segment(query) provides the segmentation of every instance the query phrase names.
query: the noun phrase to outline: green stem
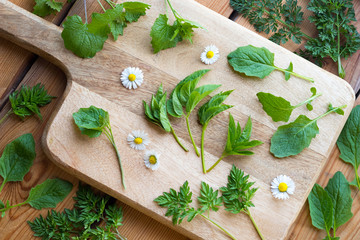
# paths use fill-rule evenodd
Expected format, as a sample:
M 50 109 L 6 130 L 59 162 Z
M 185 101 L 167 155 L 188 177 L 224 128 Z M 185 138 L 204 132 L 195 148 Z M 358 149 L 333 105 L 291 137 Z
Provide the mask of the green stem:
M 106 10 L 100 1 L 101 0 L 97 0 L 97 1 L 103 10 L 105 13 L 106 11 Z
M 222 227 L 217 223 L 208 217 L 202 214 L 199 215 L 201 216 L 216 226 L 231 238 L 231 239 L 236 240 L 236 238 L 229 232 L 224 228 Z
M 253 225 L 255 228 L 258 234 L 261 239 L 262 240 L 264 240 L 265 239 L 261 233 L 260 230 L 255 222 L 255 221 L 252 216 L 249 210 L 247 209 L 246 208 L 245 212 L 250 218 L 253 224 Z
M 18 207 L 23 205 L 27 204 L 27 201 L 11 206 L 9 206 L 5 208 L 0 209 L 0 212 L 4 212 L 12 208 Z
M 12 114 L 13 112 L 11 108 L 0 120 L 0 124 L 6 120 L 8 116 Z
M 206 122 L 203 126 L 202 130 L 201 141 L 201 157 L 203 172 L 205 175 L 206 171 L 205 163 L 204 154 L 204 141 L 205 131 L 207 127 L 208 122 L 207 124 Z
M 355 171 L 355 176 L 357 183 L 357 185 L 360 191 L 360 181 L 358 173 L 358 168 L 357 164 L 354 165 Z
M 322 93 L 318 93 L 320 94 L 317 94 L 308 99 L 307 100 L 296 105 L 293 107 L 295 108 L 299 107 L 312 101 L 318 97 L 322 95 Z
M 173 135 L 178 144 L 187 152 L 189 151 L 180 141 L 177 136 L 173 128 L 172 127 L 171 125 L 170 129 L 171 127 L 171 132 Z
M 173 13 L 174 17 L 177 19 L 182 19 L 182 18 L 172 6 L 169 0 L 166 0 L 166 1 L 168 4 L 170 8 Z
M 314 83 L 314 82 L 313 78 L 307 77 L 299 74 L 292 71 L 289 71 L 285 69 L 274 66 L 274 68 L 278 70 L 283 72 L 287 72 L 292 75 L 303 79 L 308 81 Z
M 0 194 L 1 192 L 2 191 L 4 187 L 6 182 L 5 179 L 4 179 L 0 187 Z
M 216 164 L 213 164 L 207 171 L 206 169 L 206 173 L 210 172 L 221 160 L 227 156 L 226 153 L 224 156 L 224 152 L 221 157 L 214 163 Z
M 192 135 L 190 128 L 189 122 L 189 118 L 190 117 L 186 116 L 186 122 L 189 135 L 194 148 L 197 155 L 198 156 L 200 156 L 200 154 L 198 150 Z
M 347 105 L 343 105 L 339 107 L 337 107 L 335 108 L 329 111 L 328 111 L 325 113 L 319 116 L 313 120 L 311 121 L 313 122 L 318 120 L 333 112 L 334 112 L 339 109 L 341 109 L 347 107 Z
M 338 23 L 339 21 L 339 16 L 337 13 L 337 34 L 338 32 L 337 41 L 338 45 L 337 49 L 338 59 L 338 73 L 341 78 L 345 78 L 345 72 L 343 67 L 341 63 L 340 52 L 340 24 Z
M 114 9 L 114 7 L 111 2 L 112 1 L 106 0 L 104 1 L 107 3 Z

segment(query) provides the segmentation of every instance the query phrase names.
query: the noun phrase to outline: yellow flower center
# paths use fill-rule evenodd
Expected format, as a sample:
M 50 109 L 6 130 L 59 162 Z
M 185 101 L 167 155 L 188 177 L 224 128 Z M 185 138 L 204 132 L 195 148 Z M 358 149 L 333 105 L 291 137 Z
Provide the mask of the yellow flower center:
M 136 79 L 136 75 L 135 74 L 131 74 L 128 76 L 128 80 L 131 81 L 135 81 Z
M 212 51 L 208 51 L 206 55 L 206 57 L 210 59 L 214 56 L 214 52 Z
M 134 139 L 134 143 L 137 144 L 141 144 L 143 142 L 142 138 L 138 137 Z
M 153 155 L 152 154 L 149 158 L 150 165 L 151 163 L 152 165 L 157 163 L 157 160 L 155 156 Z
M 286 192 L 288 188 L 287 184 L 283 182 L 281 182 L 278 187 L 279 191 L 282 192 Z

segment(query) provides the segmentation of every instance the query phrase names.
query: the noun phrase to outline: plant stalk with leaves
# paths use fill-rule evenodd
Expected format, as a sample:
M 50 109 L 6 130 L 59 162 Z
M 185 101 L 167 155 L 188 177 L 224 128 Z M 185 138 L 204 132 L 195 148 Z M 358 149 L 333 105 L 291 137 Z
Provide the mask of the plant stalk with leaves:
M 116 145 L 115 142 L 110 123 L 109 113 L 103 109 L 92 106 L 88 107 L 90 108 L 80 108 L 78 112 L 73 113 L 73 118 L 76 124 L 79 128 L 82 134 L 84 134 L 92 138 L 97 137 L 104 133 L 110 142 L 113 146 L 117 156 L 119 164 L 121 175 L 122 184 L 125 190 L 126 189 L 124 174 L 121 162 L 121 158 Z
M 0 174 L 3 179 L 0 189 L 0 193 L 7 182 L 22 181 L 24 177 L 29 171 L 34 159 L 36 155 L 35 150 L 35 142 L 32 134 L 25 134 L 10 142 L 5 148 L 0 160 Z M 57 203 L 61 202 L 70 192 L 72 188 L 72 184 L 66 181 L 59 179 L 46 179 L 43 183 L 38 185 L 31 189 L 28 198 L 23 202 L 11 206 L 9 201 L 4 202 L 0 200 L 0 209 L 1 217 L 4 217 L 7 210 L 24 205 L 28 204 L 35 209 L 50 208 L 56 207 Z
M 235 155 L 251 155 L 255 154 L 251 151 L 244 151 L 244 149 L 255 147 L 264 143 L 260 141 L 256 140 L 250 141 L 252 126 L 251 118 L 249 117 L 247 122 L 242 132 L 239 122 L 236 126 L 233 116 L 229 113 L 229 120 L 228 133 L 226 145 L 224 150 L 221 156 L 206 172 L 207 173 L 209 172 L 220 163 L 221 160 L 228 156 Z
M 221 85 L 210 84 L 201 86 L 196 88 L 197 84 L 204 74 L 211 70 L 199 70 L 186 77 L 186 78 L 179 82 L 172 92 L 170 98 L 167 102 L 167 111 L 171 116 L 179 118 L 185 115 L 188 132 L 194 148 L 197 155 L 200 156 L 200 154 L 197 148 L 191 132 L 189 121 L 190 114 L 194 110 L 198 103 L 211 93 Z
M 11 108 L 0 120 L 0 124 L 7 119 L 7 117 L 13 114 L 17 115 L 23 120 L 28 116 L 35 114 L 42 120 L 42 116 L 40 112 L 40 107 L 44 106 L 50 103 L 54 97 L 47 94 L 47 92 L 44 87 L 40 83 L 31 88 L 27 86 L 22 86 L 20 90 L 17 90 L 10 94 L 9 99 L 11 104 Z
M 228 109 L 233 107 L 233 105 L 229 105 L 223 104 L 226 98 L 230 95 L 233 90 L 228 90 L 230 91 L 221 92 L 212 97 L 208 102 L 201 106 L 199 110 L 198 111 L 198 118 L 200 123 L 203 127 L 202 126 L 201 145 L 201 157 L 202 163 L 203 173 L 206 173 L 206 169 L 204 155 L 204 146 L 205 132 L 207 127 L 210 120 L 218 114 Z
M 360 180 L 358 172 L 359 167 L 360 163 L 360 105 L 357 105 L 352 111 L 337 141 L 337 145 L 340 151 L 340 158 L 344 161 L 353 165 L 355 172 L 355 179 L 349 183 L 354 186 L 360 189 Z
M 308 110 L 311 111 L 313 110 L 313 106 L 311 104 L 313 100 L 322 95 L 322 93 L 317 94 L 317 91 L 315 87 L 312 87 L 310 90 L 312 94 L 312 96 L 308 99 L 294 106 L 291 105 L 290 102 L 285 99 L 284 98 L 275 96 L 269 93 L 260 92 L 256 94 L 258 98 L 263 107 L 264 111 L 272 118 L 272 120 L 276 122 L 281 121 L 287 122 L 289 119 L 293 110 L 305 104 Z
M 285 125 L 279 126 L 277 130 L 274 134 L 271 139 L 271 143 L 270 152 L 276 157 L 281 158 L 299 154 L 301 151 L 309 146 L 313 138 L 319 133 L 319 129 L 317 125 L 317 121 L 322 118 L 329 114 L 334 112 L 340 115 L 344 115 L 344 111 L 342 109 L 346 107 L 346 104 L 338 107 L 333 107 L 329 104 L 327 112 L 321 115 L 314 119 L 310 119 L 304 115 L 300 115 L 295 121 Z
M 168 117 L 167 102 L 166 103 L 167 93 L 163 91 L 163 89 L 162 84 L 161 84 L 156 94 L 152 96 L 152 98 L 149 106 L 144 100 L 143 102 L 145 113 L 146 118 L 151 122 L 159 126 L 167 132 L 171 132 L 178 144 L 188 153 L 188 149 L 181 143 L 174 130 L 172 126 Z

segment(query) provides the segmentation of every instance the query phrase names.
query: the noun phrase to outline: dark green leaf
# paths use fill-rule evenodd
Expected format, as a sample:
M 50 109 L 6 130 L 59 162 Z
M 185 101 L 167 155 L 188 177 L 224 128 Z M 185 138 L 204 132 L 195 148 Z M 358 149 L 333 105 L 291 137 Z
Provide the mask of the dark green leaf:
M 48 208 L 54 208 L 60 202 L 64 200 L 67 195 L 71 192 L 73 185 L 69 182 L 59 179 L 47 179 L 42 183 L 31 189 L 28 199 L 25 202 L 32 206 L 32 207 L 37 209 Z
M 36 4 L 34 7 L 33 12 L 35 14 L 41 17 L 43 17 L 52 14 L 56 14 L 56 12 L 60 12 L 63 6 L 63 4 L 62 2 L 58 2 L 51 0 L 35 0 Z
M 257 95 L 258 98 L 263 107 L 264 111 L 272 118 L 272 120 L 276 122 L 281 121 L 287 122 L 289 119 L 292 112 L 294 108 L 295 107 L 290 104 L 290 102 L 285 99 L 284 98 L 275 96 L 270 93 L 259 92 Z
M 131 22 L 136 22 L 140 17 L 145 15 L 147 9 L 150 9 L 150 5 L 140 2 L 123 2 L 122 4 L 125 10 L 125 15 L 126 21 Z
M 222 201 L 221 197 L 218 197 L 218 190 L 214 191 L 207 183 L 203 182 L 201 182 L 201 186 L 200 195 L 198 198 L 199 203 L 202 208 L 201 209 L 203 212 L 209 210 L 218 211 L 219 207 L 222 205 Z
M 102 134 L 103 129 L 109 125 L 109 116 L 108 112 L 100 108 L 98 108 L 94 106 L 90 106 L 89 108 L 80 108 L 78 112 L 74 113 L 73 112 L 73 117 L 76 124 L 79 128 L 81 130 L 82 134 L 88 135 L 90 137 L 96 137 Z
M 24 177 L 29 170 L 32 165 L 36 155 L 35 150 L 35 142 L 32 134 L 24 134 L 11 142 L 11 143 L 7 144 L 0 159 L 0 174 L 3 178 L 3 182 L 18 181 L 22 181 Z

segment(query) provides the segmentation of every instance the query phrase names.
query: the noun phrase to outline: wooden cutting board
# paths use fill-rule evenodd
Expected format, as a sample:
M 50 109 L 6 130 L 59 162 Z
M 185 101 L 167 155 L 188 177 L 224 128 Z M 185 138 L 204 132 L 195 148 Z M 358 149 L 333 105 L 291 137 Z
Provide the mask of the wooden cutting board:
M 110 39 L 104 44 L 104 49 L 91 59 L 80 59 L 64 48 L 60 28 L 4 0 L 0 0 L 0 35 L 36 53 L 61 67 L 68 77 L 68 84 L 60 105 L 54 114 L 44 135 L 43 144 L 49 157 L 66 171 L 163 223 L 192 238 L 201 239 L 229 239 L 223 233 L 201 218 L 196 218 L 190 223 L 185 222 L 178 226 L 172 226 L 170 219 L 164 216 L 166 209 L 157 206 L 152 200 L 171 187 L 177 189 L 187 180 L 194 193 L 193 198 L 195 207 L 201 181 L 205 181 L 215 188 L 225 185 L 230 168 L 234 164 L 248 173 L 259 188 L 254 198 L 255 207 L 250 210 L 266 239 L 283 239 L 303 205 L 329 154 L 351 110 L 354 100 L 353 90 L 346 82 L 296 55 L 194 2 L 189 0 L 173 1 L 174 6 L 184 17 L 201 23 L 208 31 L 196 30 L 193 45 L 184 42 L 175 47 L 153 55 L 150 42 L 149 30 L 158 14 L 166 11 L 163 1 L 144 1 L 152 5 L 146 16 L 126 27 L 124 35 L 114 42 Z M 187 133 L 184 119 L 173 120 L 175 130 L 191 152 L 186 153 L 177 145 L 172 136 L 146 121 L 143 113 L 142 100 L 149 101 L 161 82 L 169 93 L 182 78 L 204 67 L 212 70 L 200 81 L 200 85 L 214 83 L 223 84 L 219 91 L 236 89 L 225 102 L 236 106 L 230 110 L 236 120 L 244 126 L 248 117 L 252 116 L 253 124 L 252 138 L 264 141 L 263 145 L 254 149 L 255 155 L 246 157 L 229 157 L 208 174 L 202 174 L 200 158 L 195 155 Z M 320 133 L 312 142 L 310 147 L 297 156 L 281 159 L 274 158 L 269 151 L 271 136 L 281 123 L 274 123 L 264 112 L 256 96 L 256 92 L 263 91 L 283 96 L 294 104 L 309 97 L 313 85 L 324 95 L 314 102 L 314 111 L 308 112 L 304 107 L 294 110 L 291 121 L 301 113 L 313 118 L 325 112 L 329 102 L 336 106 L 347 104 L 344 116 L 332 114 L 318 121 Z M 267 48 L 274 52 L 276 65 L 285 69 L 292 60 L 296 72 L 315 78 L 316 83 L 312 84 L 295 77 L 286 82 L 282 73 L 274 72 L 263 80 L 245 77 L 233 71 L 227 64 L 226 55 L 238 47 L 249 44 Z M 112 147 L 104 135 L 93 140 L 81 134 L 72 119 L 72 113 L 92 104 L 109 112 L 115 139 L 122 159 L 127 187 L 125 191 L 121 185 L 118 163 Z M 227 135 L 228 111 L 212 119 L 207 130 L 205 144 L 207 167 L 211 166 L 222 153 Z M 133 150 L 126 144 L 126 137 L 132 130 L 142 129 L 149 134 L 151 142 L 148 148 L 161 152 L 161 167 L 156 171 L 148 170 L 143 163 L 143 152 Z M 242 214 L 234 215 L 221 209 L 218 213 L 211 213 L 210 217 L 224 226 L 239 239 L 258 239 L 257 235 L 248 217 Z M 296 192 L 288 201 L 280 201 L 273 198 L 270 191 L 270 181 L 281 173 L 290 176 L 296 183 Z M 123 88 L 120 82 L 120 74 L 127 66 L 136 66 L 143 70 L 145 78 L 143 85 L 135 91 Z M 221 56 L 218 62 L 210 66 L 201 63 L 199 57 L 204 47 L 212 43 L 219 47 Z M 196 110 L 191 116 L 191 125 L 196 144 L 200 143 L 201 127 L 196 120 Z

